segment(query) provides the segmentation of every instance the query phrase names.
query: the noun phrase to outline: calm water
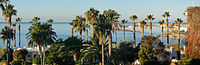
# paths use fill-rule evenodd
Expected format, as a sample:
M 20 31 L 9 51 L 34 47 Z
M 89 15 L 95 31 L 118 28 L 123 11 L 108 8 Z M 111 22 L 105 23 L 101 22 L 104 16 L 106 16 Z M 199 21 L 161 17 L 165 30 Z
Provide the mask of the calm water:
M 58 37 L 56 38 L 68 39 L 66 38 L 71 37 L 71 27 L 69 23 L 70 22 L 54 22 L 53 25 L 54 30 L 57 34 Z M 28 22 L 22 22 L 20 23 L 21 25 L 21 46 L 23 47 L 27 47 L 27 42 L 28 42 L 26 38 L 26 33 L 28 32 L 28 28 L 32 25 Z M 133 32 L 125 32 L 125 39 L 126 41 L 130 41 L 133 40 Z M 161 35 L 160 34 L 161 32 L 161 28 L 159 27 L 153 27 L 152 32 L 153 30 L 153 36 Z M 123 32 L 121 31 L 117 31 L 117 40 L 118 42 L 123 39 Z M 141 41 L 142 33 L 138 32 L 136 32 L 136 39 L 137 37 L 136 42 L 139 43 Z M 17 48 L 18 46 L 18 29 L 17 27 L 19 26 L 16 26 L 16 36 L 17 34 L 16 38 Z M 0 27 L 0 30 L 5 26 L 8 24 L 5 22 L 1 22 L 0 25 L 1 29 Z M 4 44 L 2 39 L 0 39 L 0 48 L 4 47 L 5 46 L 7 45 L 5 44 Z M 146 28 L 145 29 L 145 35 L 150 35 L 147 33 L 150 33 L 149 27 L 148 27 Z M 177 42 L 177 40 L 175 39 L 170 39 L 170 43 Z M 85 32 L 82 33 L 82 38 L 85 39 L 86 37 Z M 79 38 L 79 33 L 74 33 L 74 36 L 78 36 Z M 136 30 L 141 31 L 141 28 L 136 27 Z M 164 44 L 166 44 L 166 37 L 164 37 Z M 89 33 L 93 32 L 92 31 L 92 29 L 89 29 Z M 127 25 L 131 25 L 133 23 L 129 22 L 131 23 L 127 23 Z M 113 35 L 113 40 L 115 40 L 114 33 Z M 151 24 L 156 25 L 158 24 L 154 22 L 154 23 Z M 185 41 L 183 40 L 180 42 L 185 43 Z M 125 28 L 128 29 L 132 30 L 132 28 Z M 13 41 L 12 42 L 13 44 Z

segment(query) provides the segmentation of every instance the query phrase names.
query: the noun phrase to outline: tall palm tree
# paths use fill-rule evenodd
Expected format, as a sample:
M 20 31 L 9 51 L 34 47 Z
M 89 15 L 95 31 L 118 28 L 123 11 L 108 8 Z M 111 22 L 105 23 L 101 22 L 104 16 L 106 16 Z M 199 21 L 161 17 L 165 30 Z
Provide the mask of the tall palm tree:
M 20 43 L 21 45 L 21 39 L 20 35 L 21 37 L 20 30 L 20 23 L 22 19 L 23 18 L 18 17 L 16 20 L 17 23 L 18 21 L 18 28 L 19 40 L 19 48 L 21 47 Z
M 140 23 L 142 26 L 142 38 L 144 35 L 144 27 L 146 24 L 145 20 L 141 21 Z
M 88 41 L 88 30 L 90 26 L 88 25 L 90 24 L 86 24 L 85 27 L 86 37 L 86 41 Z
M 177 23 L 178 23 L 178 45 L 181 45 L 180 44 L 180 24 L 184 21 L 179 18 L 176 18 L 178 19 L 174 21 Z M 180 59 L 180 50 L 177 52 L 179 52 L 178 55 L 179 56 L 178 59 Z M 179 46 L 179 47 L 180 47 L 181 46 Z
M 121 23 L 123 28 L 123 41 L 125 41 L 125 25 L 128 21 L 124 19 L 122 21 L 121 19 Z
M 113 28 L 112 27 L 113 24 L 117 22 L 120 15 L 114 10 L 108 9 L 109 10 L 104 10 L 103 15 L 105 16 L 106 20 L 106 25 L 109 25 L 112 26 L 107 29 L 108 38 L 109 38 L 108 44 L 109 46 L 109 51 L 108 49 L 110 59 L 109 60 L 111 59 L 111 55 L 112 45 L 112 33 L 111 32 Z M 116 32 L 116 31 L 115 30 L 115 32 Z M 115 37 L 116 37 L 116 36 L 115 35 Z M 116 42 L 116 41 L 115 40 L 115 42 Z
M 14 30 L 13 29 L 14 33 L 14 47 L 16 47 L 16 24 L 17 23 L 13 24 Z M 12 47 L 13 47 L 13 46 L 12 45 Z
M 40 18 L 36 17 L 33 18 L 35 19 L 31 19 L 33 20 L 29 22 L 32 23 L 32 27 L 31 25 L 29 29 L 28 28 L 29 32 L 25 35 L 28 37 L 26 37 L 28 41 L 28 45 L 29 47 L 32 46 L 36 46 L 36 44 L 39 48 L 39 53 L 38 53 L 40 56 L 41 60 L 41 64 L 43 63 L 42 60 L 43 61 L 42 57 L 43 59 L 42 54 L 42 41 L 43 41 L 41 36 L 41 32 L 40 27 L 41 29 L 41 23 L 39 22 Z
M 98 10 L 94 8 L 90 8 L 89 10 L 84 13 L 86 22 L 88 23 L 89 22 L 93 30 L 93 34 L 92 37 L 94 37 L 95 33 L 95 29 L 97 22 L 97 16 L 99 15 L 99 11 Z
M 76 20 L 72 20 L 72 22 L 70 22 L 71 28 L 72 28 L 71 31 L 72 37 L 73 35 L 74 28 L 78 25 L 76 25 Z
M 178 19 L 174 21 L 178 24 L 178 42 L 180 45 L 180 24 L 184 21 L 179 18 L 176 18 Z
M 136 33 L 135 28 L 135 22 L 138 18 L 137 15 L 133 15 L 129 17 L 133 22 L 133 33 L 134 43 L 134 47 L 136 47 L 136 40 L 135 31 Z M 133 45 L 133 44 L 132 43 L 132 45 Z
M 10 4 L 9 3 L 6 7 L 5 5 L 5 10 L 3 10 L 3 16 L 5 16 L 5 20 L 7 20 L 8 17 L 8 25 L 11 26 L 12 22 L 11 24 L 12 16 L 13 15 L 17 15 L 17 10 L 14 9 L 14 5 Z
M 167 32 L 167 44 L 169 44 L 169 37 L 168 30 L 169 32 L 168 27 L 168 23 L 169 19 L 168 19 L 171 15 L 170 16 L 169 12 L 166 12 L 162 15 L 165 19 L 166 17 L 166 26 L 167 30 L 166 28 Z
M 150 35 L 152 35 L 152 20 L 154 20 L 156 18 L 152 16 L 154 15 L 149 14 L 151 15 L 147 15 L 146 21 L 147 20 L 148 21 L 149 19 L 150 23 L 149 21 L 150 27 Z
M 161 26 L 161 40 L 163 43 L 163 28 L 164 20 L 161 20 L 158 22 Z
M 10 57 L 10 52 L 8 52 L 8 49 L 10 49 L 10 46 L 11 42 L 10 42 L 13 38 L 14 36 L 13 29 L 9 28 L 11 27 L 6 26 L 2 29 L 0 34 L 2 35 L 1 38 L 3 41 L 4 44 L 6 40 L 7 42 L 7 48 L 8 46 L 7 50 L 8 54 L 7 53 L 7 58 L 8 62 L 7 65 L 9 65 Z
M 76 16 L 76 18 L 74 20 L 76 25 L 75 29 L 75 33 L 79 32 L 80 36 L 80 40 L 82 37 L 82 31 L 85 31 L 85 18 L 81 16 Z

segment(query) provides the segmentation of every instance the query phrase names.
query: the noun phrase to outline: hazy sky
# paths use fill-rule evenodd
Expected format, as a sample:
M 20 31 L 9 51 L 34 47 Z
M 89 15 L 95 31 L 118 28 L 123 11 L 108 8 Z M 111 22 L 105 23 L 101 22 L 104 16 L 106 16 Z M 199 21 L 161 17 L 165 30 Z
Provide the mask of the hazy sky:
M 192 0 L 11 0 L 11 3 L 14 4 L 15 8 L 18 11 L 17 16 L 22 17 L 24 22 L 29 22 L 33 17 L 37 16 L 41 18 L 41 21 L 45 21 L 50 18 L 53 19 L 58 22 L 63 22 L 70 21 L 77 15 L 84 15 L 84 11 L 85 13 L 90 7 L 94 7 L 94 8 L 99 10 L 102 14 L 103 10 L 112 9 L 116 10 L 116 11 L 122 15 L 120 19 L 125 19 L 130 20 L 129 17 L 130 16 L 134 14 L 138 15 L 139 19 L 137 20 L 139 21 L 143 20 L 146 16 L 147 15 L 152 14 L 156 17 L 155 22 L 164 18 L 160 16 L 166 11 L 169 11 L 171 15 L 170 20 L 170 21 L 174 21 L 177 18 L 182 18 L 185 22 L 186 17 L 182 15 L 187 8 L 188 7 L 192 5 Z M 15 21 L 16 16 L 13 16 L 13 21 Z M 3 21 L 2 17 L 1 16 L 0 21 Z M 0 15 L 2 15 L 1 13 L 0 11 Z

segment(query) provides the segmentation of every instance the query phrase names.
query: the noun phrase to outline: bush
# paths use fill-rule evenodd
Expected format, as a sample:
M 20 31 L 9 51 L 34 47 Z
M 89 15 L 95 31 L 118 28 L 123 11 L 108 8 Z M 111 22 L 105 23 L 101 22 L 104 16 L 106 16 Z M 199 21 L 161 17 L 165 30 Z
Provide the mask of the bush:
M 34 63 L 32 64 L 41 64 L 41 59 L 39 58 L 34 58 L 32 62 Z
M 25 63 L 22 59 L 17 59 L 16 61 L 16 59 L 12 61 L 12 65 L 26 65 L 26 61 Z
M 28 53 L 29 52 L 25 49 L 19 49 L 21 50 L 17 50 L 13 52 L 13 58 L 16 59 L 21 59 L 25 60 L 26 56 Z
M 183 57 L 185 58 L 182 58 L 180 62 L 179 61 L 178 65 L 200 65 L 200 59 L 195 59 L 189 58 Z

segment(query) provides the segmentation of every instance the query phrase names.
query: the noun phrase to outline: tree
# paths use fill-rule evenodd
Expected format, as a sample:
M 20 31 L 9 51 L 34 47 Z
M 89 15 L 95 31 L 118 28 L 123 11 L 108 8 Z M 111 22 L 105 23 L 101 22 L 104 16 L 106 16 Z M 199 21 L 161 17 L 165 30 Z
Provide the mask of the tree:
M 163 43 L 163 28 L 164 20 L 161 20 L 158 22 L 161 26 L 161 40 Z
M 13 15 L 17 15 L 16 12 L 17 14 L 17 10 L 14 9 L 14 5 L 10 4 L 6 5 L 4 10 L 3 11 L 3 16 L 5 16 L 5 20 L 7 20 L 8 17 L 8 25 L 11 26 L 12 22 L 11 24 L 12 16 Z
M 7 56 L 8 64 L 10 60 L 10 52 L 8 52 L 8 49 L 10 48 L 11 42 L 9 41 L 13 40 L 14 35 L 13 30 L 14 29 L 9 28 L 11 27 L 6 26 L 2 29 L 0 34 L 2 35 L 1 38 L 3 41 L 4 44 L 6 40 L 7 42 L 7 48 L 8 46 L 7 51 L 8 53 Z
M 79 32 L 80 36 L 80 40 L 82 37 L 82 31 L 85 31 L 85 18 L 81 16 L 76 16 L 76 18 L 72 21 L 76 21 L 74 23 L 76 24 L 75 31 L 75 33 Z
M 169 12 L 166 12 L 162 15 L 165 19 L 166 17 L 166 26 L 167 30 L 166 28 L 167 32 L 167 44 L 169 44 L 169 37 L 168 30 L 169 32 L 168 27 L 168 19 L 171 15 L 170 16 Z
M 23 18 L 18 17 L 16 20 L 17 23 L 18 21 L 18 28 L 19 40 L 19 49 L 21 47 L 20 42 L 21 44 L 21 40 L 20 27 L 20 23 L 22 19 Z
M 72 37 L 73 35 L 74 28 L 78 25 L 76 25 L 76 20 L 72 20 L 74 21 L 70 22 L 71 27 L 72 25 L 71 29 L 72 27 L 71 31 Z
M 121 21 L 122 26 L 123 24 L 122 28 L 123 26 L 123 41 L 125 41 L 125 25 L 128 21 L 124 19 L 122 20 Z
M 150 27 L 150 35 L 152 35 L 152 20 L 154 20 L 156 18 L 152 16 L 154 15 L 149 14 L 151 15 L 147 15 L 146 21 L 147 20 L 148 21 L 149 19 L 150 23 L 149 21 Z
M 136 38 L 135 31 L 136 33 L 135 28 L 135 22 L 138 18 L 137 15 L 133 15 L 129 17 L 133 22 L 133 31 L 134 43 L 134 47 L 136 47 Z
M 144 27 L 146 24 L 146 22 L 144 20 L 139 23 L 142 25 L 142 38 L 144 35 Z
M 182 23 L 184 21 L 179 18 L 176 18 L 178 19 L 174 22 L 178 23 L 178 45 L 180 45 L 180 23 Z M 180 59 L 180 57 L 177 58 Z M 180 54 L 180 51 L 179 52 Z
M 112 44 L 112 33 L 111 32 L 113 28 L 112 27 L 113 24 L 117 22 L 120 15 L 114 10 L 108 9 L 109 10 L 104 10 L 103 15 L 104 15 L 106 19 L 104 20 L 106 20 L 105 24 L 107 25 L 111 25 L 111 28 L 107 28 L 106 32 L 107 32 L 109 40 L 108 42 L 109 48 L 109 56 L 111 59 L 111 52 L 112 48 L 111 50 Z M 116 33 L 116 30 L 115 31 Z M 113 32 L 114 32 L 114 31 L 113 30 Z M 116 37 L 116 36 L 115 35 L 115 37 Z M 115 42 L 116 42 L 116 41 L 115 40 Z
M 165 45 L 160 41 L 158 37 L 154 37 L 150 35 L 148 36 L 143 36 L 142 39 L 140 46 L 140 51 L 138 53 L 139 61 L 143 64 L 151 64 L 150 61 L 155 62 L 153 61 L 163 60 L 161 59 L 166 60 L 168 60 L 165 58 L 168 58 L 168 54 L 170 53 L 166 53 L 168 52 L 163 49 L 165 49 Z
M 95 29 L 97 22 L 97 16 L 99 15 L 99 11 L 98 10 L 94 8 L 90 8 L 89 10 L 84 13 L 86 22 L 88 23 L 89 22 L 93 30 L 93 34 L 92 37 L 96 36 L 95 35 Z

